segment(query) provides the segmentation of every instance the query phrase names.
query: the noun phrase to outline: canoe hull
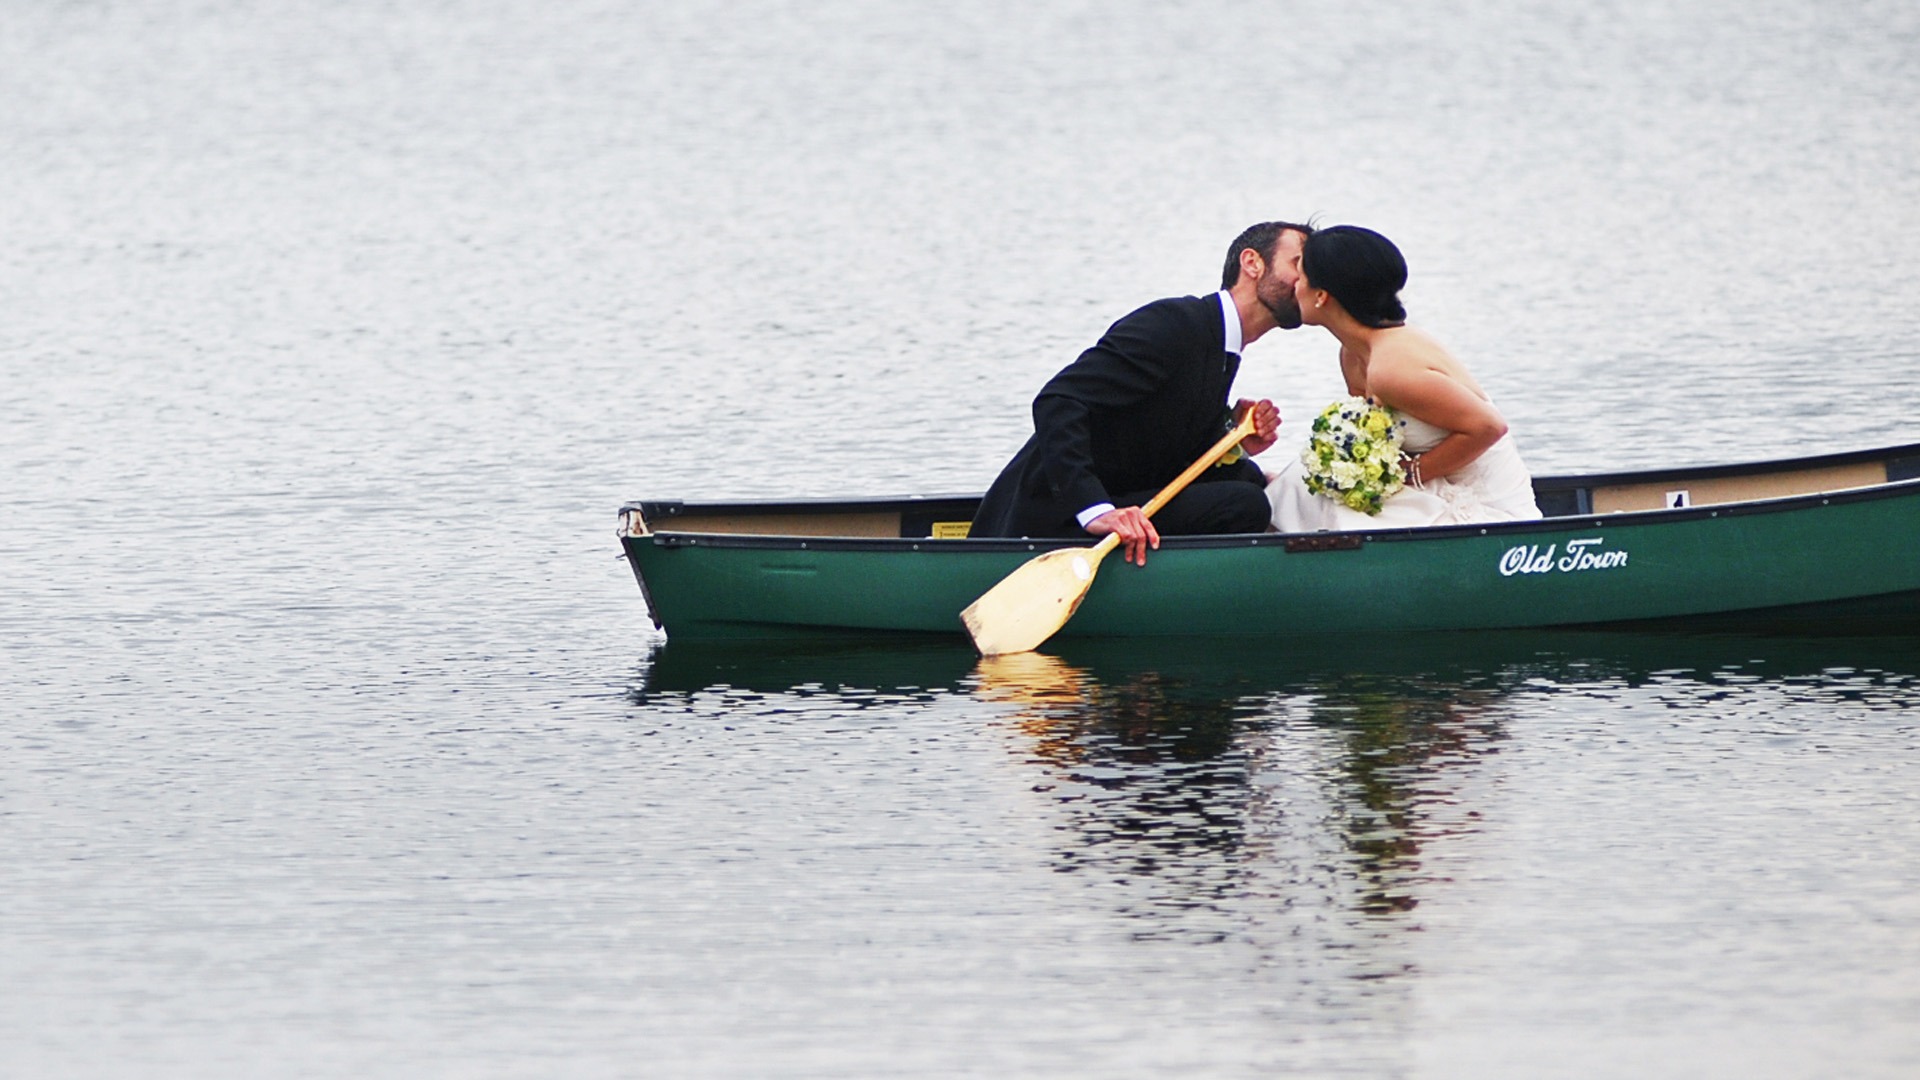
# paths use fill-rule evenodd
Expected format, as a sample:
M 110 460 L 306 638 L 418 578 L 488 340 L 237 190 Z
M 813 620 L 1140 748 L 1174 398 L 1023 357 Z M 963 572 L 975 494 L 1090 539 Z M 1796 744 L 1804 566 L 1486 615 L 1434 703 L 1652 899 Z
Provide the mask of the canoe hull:
M 1361 533 L 1168 539 L 1143 568 L 1108 559 L 1062 636 L 1087 638 L 1251 634 L 1283 636 L 1652 624 L 1920 633 L 1920 483 L 1909 481 L 1859 491 L 1704 508 L 1555 518 L 1532 522 Z M 1023 562 L 1055 544 L 1000 540 L 858 539 L 652 533 L 622 538 L 657 622 L 676 640 L 751 640 L 827 634 L 960 634 L 959 611 Z

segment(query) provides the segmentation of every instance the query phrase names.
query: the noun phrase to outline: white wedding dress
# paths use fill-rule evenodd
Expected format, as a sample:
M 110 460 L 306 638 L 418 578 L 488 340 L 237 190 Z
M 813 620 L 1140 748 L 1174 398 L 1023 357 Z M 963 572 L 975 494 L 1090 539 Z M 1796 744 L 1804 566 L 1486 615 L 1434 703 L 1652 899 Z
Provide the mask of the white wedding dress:
M 1272 508 L 1272 527 L 1279 532 L 1352 531 L 1466 523 L 1532 519 L 1543 517 L 1534 500 L 1531 477 L 1509 433 L 1466 467 L 1446 477 L 1426 481 L 1420 489 L 1409 486 L 1387 499 L 1377 516 L 1350 509 L 1331 497 L 1309 493 L 1304 480 L 1305 465 L 1297 457 L 1267 485 L 1266 492 Z M 1404 451 L 1424 454 L 1452 433 L 1402 413 Z

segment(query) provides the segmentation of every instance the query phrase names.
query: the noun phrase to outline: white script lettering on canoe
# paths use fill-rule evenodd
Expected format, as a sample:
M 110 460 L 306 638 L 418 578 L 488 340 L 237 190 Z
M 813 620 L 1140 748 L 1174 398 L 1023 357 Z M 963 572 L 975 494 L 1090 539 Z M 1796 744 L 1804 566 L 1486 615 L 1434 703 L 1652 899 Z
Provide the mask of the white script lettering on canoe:
M 1503 576 L 1612 569 L 1627 566 L 1628 552 L 1621 550 L 1604 550 L 1602 537 L 1567 540 L 1565 554 L 1558 553 L 1558 544 L 1547 545 L 1544 550 L 1537 545 L 1516 546 L 1507 550 L 1500 561 L 1499 568 Z

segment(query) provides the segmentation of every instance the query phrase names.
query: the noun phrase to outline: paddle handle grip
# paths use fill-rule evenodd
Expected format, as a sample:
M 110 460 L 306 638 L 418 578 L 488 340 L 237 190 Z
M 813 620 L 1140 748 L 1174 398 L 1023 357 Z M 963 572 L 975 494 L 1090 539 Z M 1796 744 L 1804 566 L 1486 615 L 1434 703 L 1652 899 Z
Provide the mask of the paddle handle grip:
M 1143 513 L 1150 517 L 1170 501 L 1203 472 L 1245 438 L 1255 433 L 1254 410 L 1249 407 L 1237 425 L 1225 435 L 1204 455 L 1185 470 L 1142 507 Z M 1111 535 L 1106 539 L 1114 540 Z

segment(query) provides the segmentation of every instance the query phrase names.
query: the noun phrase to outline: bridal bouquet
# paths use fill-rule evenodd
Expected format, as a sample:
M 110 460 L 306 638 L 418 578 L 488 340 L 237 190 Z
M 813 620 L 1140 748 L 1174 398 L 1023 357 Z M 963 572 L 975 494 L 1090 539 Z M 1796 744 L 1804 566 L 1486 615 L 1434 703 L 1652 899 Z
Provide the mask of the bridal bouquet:
M 1385 499 L 1403 489 L 1407 477 L 1401 464 L 1402 426 L 1391 410 L 1354 396 L 1330 404 L 1313 421 L 1312 432 L 1301 458 L 1305 468 L 1305 483 L 1310 492 L 1330 497 L 1353 509 L 1370 515 L 1379 514 Z

